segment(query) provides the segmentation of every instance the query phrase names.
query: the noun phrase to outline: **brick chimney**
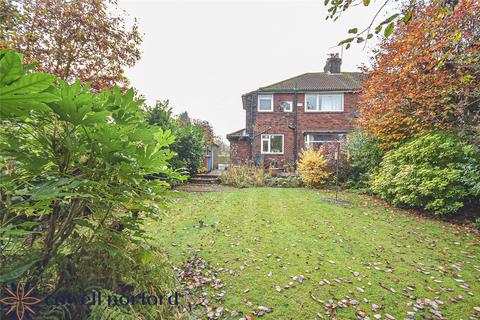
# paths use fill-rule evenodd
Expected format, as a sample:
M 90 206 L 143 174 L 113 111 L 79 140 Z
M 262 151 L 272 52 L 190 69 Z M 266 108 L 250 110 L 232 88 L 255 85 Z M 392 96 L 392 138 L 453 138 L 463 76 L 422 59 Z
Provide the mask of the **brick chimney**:
M 336 54 L 329 54 L 329 56 L 324 67 L 324 72 L 332 74 L 337 74 L 341 72 L 341 63 L 342 61 L 338 53 L 334 53 Z

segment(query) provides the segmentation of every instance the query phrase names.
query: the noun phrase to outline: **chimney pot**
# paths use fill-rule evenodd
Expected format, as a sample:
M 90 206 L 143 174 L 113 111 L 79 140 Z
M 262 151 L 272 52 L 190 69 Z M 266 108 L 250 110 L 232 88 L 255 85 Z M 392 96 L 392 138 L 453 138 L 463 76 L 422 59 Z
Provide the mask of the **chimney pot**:
M 338 53 L 334 53 L 336 54 L 329 54 L 329 56 L 324 67 L 324 72 L 328 73 L 335 74 L 341 73 L 341 65 L 342 61 Z

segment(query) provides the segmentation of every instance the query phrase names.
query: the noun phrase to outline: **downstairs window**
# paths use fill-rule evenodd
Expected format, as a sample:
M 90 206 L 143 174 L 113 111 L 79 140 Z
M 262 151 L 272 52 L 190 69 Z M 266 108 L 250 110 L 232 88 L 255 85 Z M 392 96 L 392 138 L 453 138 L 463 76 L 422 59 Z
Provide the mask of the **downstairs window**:
M 266 134 L 261 136 L 261 153 L 264 154 L 283 154 L 284 150 L 284 135 L 278 134 Z
M 308 147 L 316 148 L 324 144 L 329 143 L 336 142 L 340 140 L 341 135 L 337 134 L 314 133 L 310 133 L 305 135 L 305 146 Z

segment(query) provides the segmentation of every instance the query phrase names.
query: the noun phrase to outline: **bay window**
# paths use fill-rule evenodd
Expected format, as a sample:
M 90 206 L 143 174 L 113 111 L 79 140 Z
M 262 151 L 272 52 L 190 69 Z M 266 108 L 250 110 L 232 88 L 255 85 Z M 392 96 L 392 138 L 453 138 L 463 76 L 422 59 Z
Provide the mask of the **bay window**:
M 335 142 L 339 141 L 340 137 L 340 135 L 336 134 L 314 133 L 310 133 L 305 135 L 305 146 L 307 147 L 316 148 L 322 145 L 322 144 Z

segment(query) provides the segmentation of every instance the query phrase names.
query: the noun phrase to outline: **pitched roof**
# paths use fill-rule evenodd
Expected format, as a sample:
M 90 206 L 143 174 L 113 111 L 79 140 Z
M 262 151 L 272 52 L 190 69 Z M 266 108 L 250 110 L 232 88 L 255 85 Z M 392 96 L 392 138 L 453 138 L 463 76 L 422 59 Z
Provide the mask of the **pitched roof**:
M 259 88 L 259 91 L 292 91 L 296 89 L 298 91 L 351 91 L 360 90 L 362 87 L 362 82 L 364 75 L 360 72 L 344 72 L 337 74 L 333 74 L 322 72 L 315 73 L 307 73 L 282 81 L 275 83 L 271 85 Z
M 234 138 L 238 138 L 245 137 L 247 136 L 245 128 L 238 130 L 234 132 L 227 134 L 227 139 Z

